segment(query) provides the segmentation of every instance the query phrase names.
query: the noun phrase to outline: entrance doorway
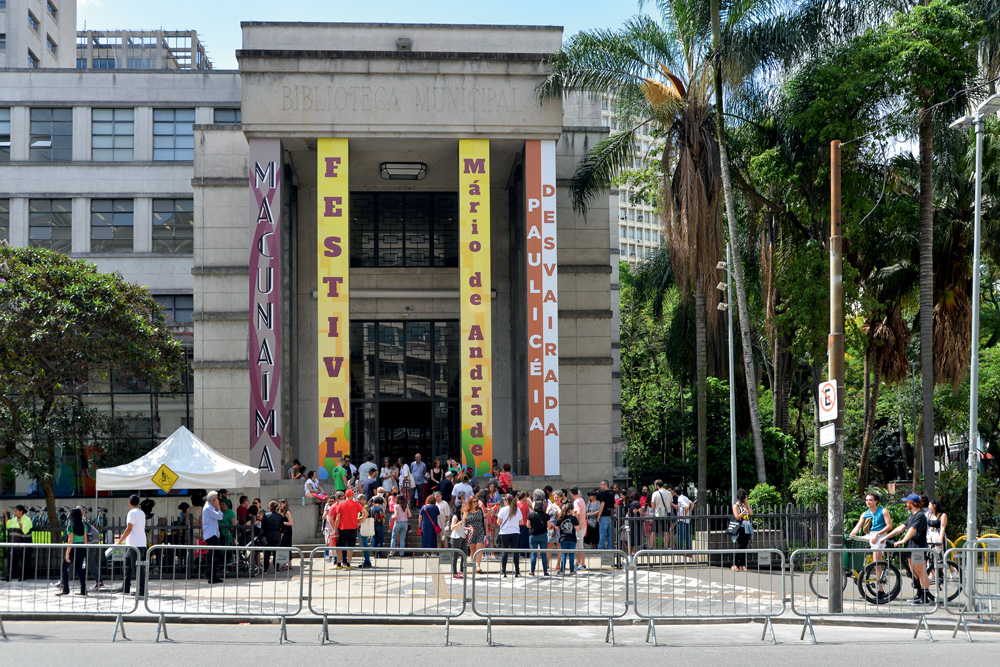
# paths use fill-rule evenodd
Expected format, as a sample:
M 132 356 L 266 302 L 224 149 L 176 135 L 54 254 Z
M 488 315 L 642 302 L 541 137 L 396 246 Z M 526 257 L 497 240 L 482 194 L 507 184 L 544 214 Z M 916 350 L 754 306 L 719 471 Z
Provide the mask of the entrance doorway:
M 402 457 L 407 463 L 412 462 L 414 453 L 421 452 L 425 458 L 432 449 L 432 401 L 407 401 L 405 402 L 382 402 L 378 403 L 379 422 L 378 460 L 388 457 L 394 463 L 398 457 Z

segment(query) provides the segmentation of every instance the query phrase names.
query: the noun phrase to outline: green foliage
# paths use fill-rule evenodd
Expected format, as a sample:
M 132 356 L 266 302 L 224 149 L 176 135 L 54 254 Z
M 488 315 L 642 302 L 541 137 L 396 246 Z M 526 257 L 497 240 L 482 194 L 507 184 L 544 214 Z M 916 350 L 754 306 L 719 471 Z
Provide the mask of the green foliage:
M 43 249 L 0 247 L 0 266 L 5 266 L 0 290 L 0 378 L 4 378 L 0 402 L 0 453 L 17 471 L 38 479 L 47 496 L 50 518 L 54 521 L 53 483 L 57 451 L 83 447 L 92 438 L 115 439 L 119 426 L 86 406 L 83 400 L 88 382 L 106 380 L 110 374 L 132 377 L 157 389 L 181 380 L 184 361 L 180 343 L 166 330 L 162 309 L 144 288 L 127 282 L 118 274 L 101 274 L 94 265 Z
M 765 483 L 758 483 L 748 494 L 748 501 L 752 507 L 769 507 L 781 504 L 782 500 L 782 494 L 772 485 Z
M 811 506 L 818 505 L 824 508 L 827 506 L 828 494 L 827 480 L 815 475 L 810 471 L 804 471 L 790 483 L 789 488 L 795 506 Z

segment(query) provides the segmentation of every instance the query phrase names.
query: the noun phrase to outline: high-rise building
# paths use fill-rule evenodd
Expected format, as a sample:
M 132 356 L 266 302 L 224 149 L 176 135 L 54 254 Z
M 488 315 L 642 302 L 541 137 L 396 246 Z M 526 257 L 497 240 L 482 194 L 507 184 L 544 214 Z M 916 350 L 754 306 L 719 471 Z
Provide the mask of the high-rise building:
M 660 215 L 650 201 L 642 198 L 639 189 L 629 184 L 618 187 L 618 237 L 621 259 L 633 265 L 650 257 L 663 240 L 663 223 Z M 654 151 L 663 146 L 663 140 L 653 137 L 648 126 L 643 126 L 637 134 L 632 151 L 631 164 L 634 169 L 659 160 L 658 156 L 654 156 Z M 613 99 L 605 94 L 601 100 L 602 125 L 609 128 L 610 135 L 620 132 L 619 121 L 615 113 Z
M 0 0 L 0 68 L 73 68 L 75 63 L 76 0 Z
M 180 31 L 106 30 L 87 30 L 76 33 L 76 68 L 82 69 L 209 70 L 213 67 L 195 30 Z

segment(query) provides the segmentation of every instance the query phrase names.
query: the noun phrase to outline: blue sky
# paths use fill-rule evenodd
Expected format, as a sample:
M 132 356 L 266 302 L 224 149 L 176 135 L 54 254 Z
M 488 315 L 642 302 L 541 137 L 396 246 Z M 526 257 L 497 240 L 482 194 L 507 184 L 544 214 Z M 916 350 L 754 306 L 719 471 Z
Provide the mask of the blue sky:
M 571 0 L 514 0 L 475 2 L 452 0 L 413 1 L 387 0 L 350 1 L 336 0 L 287 0 L 283 2 L 255 0 L 78 0 L 78 28 L 100 29 L 197 29 L 214 65 L 218 69 L 235 69 L 237 65 L 234 52 L 241 44 L 240 22 L 245 20 L 274 21 L 369 22 L 508 24 L 556 25 L 564 27 L 567 36 L 582 29 L 617 27 L 638 10 L 638 0 L 575 1 Z

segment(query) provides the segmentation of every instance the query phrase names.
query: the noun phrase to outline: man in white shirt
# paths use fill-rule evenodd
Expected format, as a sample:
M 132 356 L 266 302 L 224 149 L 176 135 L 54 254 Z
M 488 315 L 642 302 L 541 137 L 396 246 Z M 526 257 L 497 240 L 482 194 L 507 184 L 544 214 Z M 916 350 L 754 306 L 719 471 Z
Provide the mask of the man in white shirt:
M 221 544 L 220 537 L 219 521 L 225 517 L 221 510 L 217 491 L 210 491 L 206 497 L 202 513 L 202 535 L 205 543 L 211 547 L 216 547 Z M 220 550 L 210 548 L 210 556 L 206 576 L 210 584 L 222 583 L 223 579 L 219 577 L 216 572 L 222 561 Z
M 426 494 L 426 482 L 425 477 L 427 470 L 427 466 L 422 460 L 421 453 L 416 453 L 414 461 L 410 464 L 409 469 L 412 478 L 414 489 L 414 506 L 419 509 L 423 504 Z
M 441 491 L 434 491 L 435 503 L 439 510 L 439 515 L 438 522 L 442 529 L 441 533 L 438 536 L 439 542 L 442 548 L 447 548 L 449 544 L 449 529 L 451 521 L 452 510 L 449 503 L 443 499 Z
M 137 561 L 143 563 L 146 559 L 147 541 L 145 529 L 146 518 L 144 512 L 139 508 L 140 500 L 139 495 L 133 494 L 129 499 L 130 508 L 126 520 L 126 528 L 115 543 L 138 548 L 138 557 L 135 551 L 128 550 L 125 563 L 123 587 L 115 590 L 129 596 L 133 575 L 137 580 L 137 597 L 144 597 L 144 579 L 138 570 Z
M 467 478 L 462 477 L 460 482 L 455 485 L 452 491 L 452 497 L 457 498 L 459 493 L 464 494 L 464 500 L 467 501 L 472 497 L 473 489 L 471 485 L 467 483 Z
M 669 515 L 673 507 L 673 496 L 671 492 L 663 488 L 664 484 L 661 479 L 657 479 L 654 484 L 655 490 L 651 496 L 649 501 L 655 518 L 653 524 L 653 532 L 662 536 L 664 548 L 670 548 L 670 538 Z
M 587 518 L 586 501 L 584 500 L 578 487 L 574 486 L 569 489 L 573 501 L 574 511 L 578 521 L 578 525 L 576 533 L 577 539 L 577 548 L 579 552 L 577 555 L 577 570 L 586 569 L 585 562 L 585 556 L 583 552 L 584 546 L 584 539 L 587 527 Z
M 678 549 L 690 549 L 690 516 L 693 509 L 693 502 L 685 495 L 681 492 L 675 491 L 672 487 L 668 490 L 676 496 L 676 502 L 674 505 L 676 512 L 680 518 L 678 522 Z
M 371 470 L 378 471 L 378 467 L 374 462 L 374 456 L 370 454 L 366 456 L 366 461 L 359 466 L 358 473 L 359 478 L 363 481 L 368 479 Z

